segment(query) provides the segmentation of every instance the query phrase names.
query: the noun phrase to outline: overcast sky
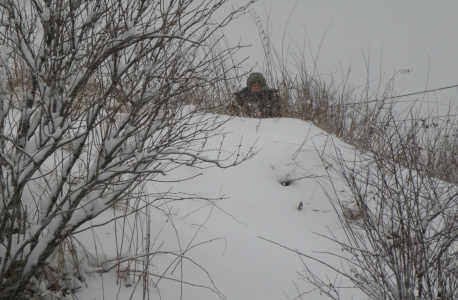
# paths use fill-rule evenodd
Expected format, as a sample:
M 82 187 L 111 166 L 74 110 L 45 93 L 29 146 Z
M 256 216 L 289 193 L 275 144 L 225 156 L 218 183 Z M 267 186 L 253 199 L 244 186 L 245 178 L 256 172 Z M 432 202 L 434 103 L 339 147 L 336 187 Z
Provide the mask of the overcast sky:
M 313 70 L 313 60 L 318 55 L 318 67 L 321 74 L 333 73 L 338 81 L 342 72 L 346 72 L 351 66 L 351 80 L 354 87 L 364 84 L 367 79 L 366 62 L 368 62 L 371 80 L 387 82 L 395 72 L 405 69 L 413 71 L 409 73 L 396 75 L 394 88 L 398 94 L 402 94 L 458 84 L 458 16 L 458 1 L 409 1 L 387 0 L 382 1 L 362 0 L 260 0 L 252 6 L 267 27 L 268 22 L 272 41 L 278 51 L 293 40 L 305 50 L 309 68 Z M 239 19 L 224 31 L 231 43 L 251 44 L 252 46 L 239 54 L 240 59 L 248 55 L 247 68 L 263 62 L 263 52 L 255 23 L 248 14 Z M 456 96 L 457 88 L 428 95 L 430 101 L 448 102 Z M 234 0 L 232 5 L 237 6 L 247 1 Z M 263 68 L 254 67 L 259 71 Z

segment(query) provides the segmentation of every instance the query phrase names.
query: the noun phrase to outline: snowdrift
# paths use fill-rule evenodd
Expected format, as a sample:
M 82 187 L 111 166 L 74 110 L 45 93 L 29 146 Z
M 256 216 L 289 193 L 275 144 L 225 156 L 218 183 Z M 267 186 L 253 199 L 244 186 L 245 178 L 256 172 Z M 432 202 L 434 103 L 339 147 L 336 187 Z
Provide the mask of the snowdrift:
M 108 299 L 142 299 L 145 286 L 139 275 L 132 272 L 123 279 L 117 279 L 116 256 L 138 255 L 139 262 L 147 252 L 141 235 L 134 229 L 143 226 L 142 233 L 150 223 L 151 252 L 156 253 L 149 256 L 150 262 L 148 290 L 151 299 L 269 299 L 294 299 L 304 292 L 303 299 L 319 299 L 320 293 L 313 286 L 304 282 L 298 273 L 302 268 L 302 262 L 297 254 L 279 246 L 282 245 L 306 254 L 319 257 L 336 266 L 341 262 L 320 252 L 342 253 L 338 245 L 316 234 L 330 235 L 330 231 L 339 236 L 338 219 L 323 190 L 333 191 L 328 178 L 328 173 L 336 179 L 333 183 L 341 198 L 349 197 L 349 193 L 332 168 L 332 162 L 320 159 L 334 152 L 333 142 L 342 146 L 340 150 L 350 152 L 351 148 L 309 123 L 292 119 L 256 119 L 234 118 L 225 123 L 223 135 L 208 140 L 206 149 L 219 149 L 223 153 L 233 153 L 238 149 L 244 154 L 252 147 L 258 152 L 254 157 L 238 166 L 226 169 L 201 165 L 197 168 L 188 166 L 177 169 L 160 178 L 165 182 L 146 182 L 145 187 L 149 192 L 166 191 L 190 195 L 188 200 L 170 201 L 166 199 L 150 199 L 149 219 L 142 213 L 133 213 L 125 220 L 121 219 L 80 233 L 75 236 L 90 254 L 94 261 L 103 262 L 108 272 L 93 272 L 87 279 L 87 287 L 77 293 L 79 299 Z M 103 224 L 115 215 L 120 216 L 126 212 L 119 208 L 103 213 L 92 225 Z M 316 269 L 318 275 L 334 274 L 316 262 L 307 261 L 308 267 Z M 137 264 L 131 261 L 129 268 L 134 270 Z M 357 293 L 354 288 L 343 294 Z M 213 200 L 202 200 L 199 196 Z M 298 209 L 301 201 L 304 207 Z

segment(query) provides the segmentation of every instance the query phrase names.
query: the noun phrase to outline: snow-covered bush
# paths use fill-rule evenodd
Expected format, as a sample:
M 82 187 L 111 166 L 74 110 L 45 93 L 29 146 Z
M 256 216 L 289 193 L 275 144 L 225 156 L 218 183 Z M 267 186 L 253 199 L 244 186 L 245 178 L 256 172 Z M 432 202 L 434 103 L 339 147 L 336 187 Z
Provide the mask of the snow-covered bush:
M 227 1 L 85 0 L 1 0 L 0 5 L 1 22 L 0 37 L 1 84 L 0 97 L 0 179 L 1 191 L 0 214 L 0 299 L 18 299 L 22 297 L 43 297 L 49 290 L 51 271 L 56 251 L 73 232 L 127 196 L 132 197 L 143 180 L 163 176 L 180 165 L 203 161 L 223 167 L 239 163 L 244 157 L 240 156 L 222 166 L 219 160 L 201 156 L 201 146 L 224 123 L 216 117 L 205 117 L 192 107 L 185 107 L 179 96 L 196 88 L 201 89 L 223 80 L 234 68 L 223 67 L 216 77 L 211 69 L 227 60 L 237 48 L 226 49 L 217 55 L 207 55 L 213 45 L 208 42 L 214 32 L 239 15 L 250 4 L 234 10 L 216 24 L 212 17 Z M 58 285 L 70 290 L 78 288 L 82 279 L 72 272 L 63 273 Z M 14 86 L 6 86 L 10 78 L 14 79 Z
M 371 299 L 381 300 L 458 299 L 458 187 L 454 184 L 431 178 L 427 172 L 424 158 L 418 156 L 416 149 L 402 143 L 392 147 L 391 157 L 380 156 L 375 152 L 364 155 L 359 152 L 351 159 L 340 154 L 335 159 L 344 182 L 350 187 L 355 201 L 349 205 L 337 197 L 329 197 L 340 217 L 340 222 L 345 233 L 345 240 L 332 238 L 341 248 L 345 254 L 341 256 L 349 265 L 337 267 L 326 265 L 345 278 L 347 278 Z M 314 271 L 305 266 L 303 277 L 333 299 L 340 299 L 339 285 L 326 279 L 321 279 L 314 275 Z M 358 212 L 359 217 L 356 223 L 345 215 L 349 209 Z M 411 163 L 415 157 L 416 162 L 404 165 L 394 161 L 395 157 Z

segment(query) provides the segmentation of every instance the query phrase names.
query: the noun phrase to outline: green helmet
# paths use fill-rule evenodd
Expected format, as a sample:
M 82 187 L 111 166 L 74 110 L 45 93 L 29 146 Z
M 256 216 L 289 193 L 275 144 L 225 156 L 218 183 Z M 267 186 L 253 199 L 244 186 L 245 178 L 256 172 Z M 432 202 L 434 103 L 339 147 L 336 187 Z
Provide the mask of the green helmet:
M 247 87 L 252 87 L 250 86 L 256 83 L 262 84 L 260 85 L 263 87 L 267 86 L 266 85 L 266 81 L 264 77 L 261 73 L 256 73 L 256 72 L 250 74 L 247 80 Z

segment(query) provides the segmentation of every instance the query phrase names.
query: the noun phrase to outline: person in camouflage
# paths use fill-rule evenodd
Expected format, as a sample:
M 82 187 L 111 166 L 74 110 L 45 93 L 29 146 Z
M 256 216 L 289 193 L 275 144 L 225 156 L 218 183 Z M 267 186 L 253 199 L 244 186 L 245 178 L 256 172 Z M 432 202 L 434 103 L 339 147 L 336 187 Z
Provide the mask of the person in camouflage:
M 280 98 L 277 90 L 268 87 L 264 76 L 260 73 L 251 73 L 247 80 L 247 86 L 240 91 L 235 93 L 236 101 L 234 107 L 234 111 L 236 112 L 242 113 L 249 117 L 271 118 L 280 116 L 281 107 L 280 102 Z

